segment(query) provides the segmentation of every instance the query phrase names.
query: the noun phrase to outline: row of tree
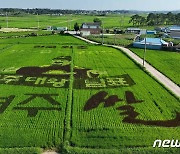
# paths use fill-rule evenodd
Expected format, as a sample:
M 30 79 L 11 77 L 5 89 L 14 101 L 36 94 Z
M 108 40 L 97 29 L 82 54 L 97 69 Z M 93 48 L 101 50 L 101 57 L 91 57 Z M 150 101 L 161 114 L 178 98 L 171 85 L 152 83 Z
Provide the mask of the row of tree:
M 111 14 L 118 14 L 122 13 L 123 14 L 134 13 L 134 11 L 122 10 L 73 10 L 63 9 L 65 10 L 59 9 L 52 9 L 40 8 L 28 9 L 12 8 L 0 8 L 0 14 L 5 14 L 7 12 L 11 15 L 20 15 L 25 13 L 32 14 L 87 14 L 96 15 L 105 16 L 105 15 L 110 13 Z
M 147 17 L 138 15 L 138 14 L 131 16 L 131 18 L 129 22 L 133 24 L 133 26 L 142 26 L 147 25 L 151 26 L 158 25 L 172 25 L 170 24 L 180 25 L 180 13 L 176 14 L 174 14 L 170 12 L 166 14 L 162 13 L 158 14 L 153 13 L 149 13 Z

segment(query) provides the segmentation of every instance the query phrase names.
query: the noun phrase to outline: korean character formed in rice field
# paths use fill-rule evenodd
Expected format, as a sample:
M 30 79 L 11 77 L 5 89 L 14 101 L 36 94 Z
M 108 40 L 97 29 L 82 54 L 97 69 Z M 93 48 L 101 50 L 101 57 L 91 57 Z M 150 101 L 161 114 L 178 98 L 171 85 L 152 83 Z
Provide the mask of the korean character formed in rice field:
M 67 81 L 69 81 L 65 79 L 61 79 L 59 82 L 58 79 L 54 78 L 52 78 L 48 80 L 47 83 L 51 83 L 53 87 L 60 88 L 60 87 L 64 87 L 66 82 Z
M 35 85 L 41 84 L 41 85 L 45 84 L 45 83 L 47 79 L 47 77 L 38 77 L 35 83 Z
M 27 77 L 25 80 L 25 81 L 30 82 L 34 82 L 35 85 L 44 85 L 47 79 L 47 77 L 37 77 L 39 78 L 35 77 Z
M 106 78 L 106 79 L 108 86 L 129 86 L 125 80 L 123 79 L 125 78 L 119 77 L 114 77 L 112 78 Z
M 6 84 L 13 82 L 18 82 L 21 76 L 5 75 L 1 77 L 0 81 L 4 81 L 2 82 Z
M 0 97 L 0 114 L 2 114 L 7 108 L 13 100 L 15 97 L 16 96 L 12 95 L 8 97 Z
M 85 79 L 85 84 L 86 88 L 91 88 L 89 87 L 93 88 L 91 87 L 97 88 L 106 87 L 106 83 L 105 83 L 104 79 L 87 79 L 86 81 Z

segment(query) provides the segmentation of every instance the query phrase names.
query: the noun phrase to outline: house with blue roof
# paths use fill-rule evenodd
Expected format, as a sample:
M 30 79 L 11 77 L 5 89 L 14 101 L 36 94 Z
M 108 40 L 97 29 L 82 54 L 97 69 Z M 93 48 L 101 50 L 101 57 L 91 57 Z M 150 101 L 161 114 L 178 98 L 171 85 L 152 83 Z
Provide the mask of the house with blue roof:
M 169 43 L 167 42 L 166 42 L 160 38 L 146 38 L 146 42 L 145 39 L 145 38 L 142 40 L 137 40 L 134 42 L 133 43 L 133 47 L 140 48 L 145 48 L 145 41 L 146 43 L 146 48 L 149 49 L 159 50 L 163 48 L 164 47 L 168 47 Z

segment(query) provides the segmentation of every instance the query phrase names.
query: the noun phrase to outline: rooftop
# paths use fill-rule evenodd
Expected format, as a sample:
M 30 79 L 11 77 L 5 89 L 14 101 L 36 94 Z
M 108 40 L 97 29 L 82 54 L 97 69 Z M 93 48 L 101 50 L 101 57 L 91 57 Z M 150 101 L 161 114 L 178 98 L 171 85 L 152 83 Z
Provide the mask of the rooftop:
M 127 30 L 140 30 L 140 28 L 136 28 L 132 27 L 133 28 L 127 28 Z
M 180 26 L 171 26 L 167 28 L 172 31 L 175 30 L 176 32 L 176 30 L 180 31 Z
M 91 23 L 83 23 L 83 25 L 96 26 L 100 26 L 102 24 L 99 22 L 93 22 Z
M 167 44 L 167 42 L 166 42 L 160 38 L 146 38 L 146 43 L 149 44 L 157 44 L 155 45 L 163 44 Z M 145 44 L 145 38 L 144 40 L 138 41 L 135 42 L 137 43 Z

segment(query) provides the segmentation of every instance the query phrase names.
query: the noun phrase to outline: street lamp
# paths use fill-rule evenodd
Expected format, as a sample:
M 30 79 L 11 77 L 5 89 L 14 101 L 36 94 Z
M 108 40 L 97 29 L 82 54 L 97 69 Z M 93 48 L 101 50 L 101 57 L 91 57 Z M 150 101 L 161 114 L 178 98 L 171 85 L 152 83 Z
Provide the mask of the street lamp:
M 143 66 L 145 66 L 145 59 L 147 46 L 147 31 L 146 29 L 145 36 L 145 45 L 144 49 L 143 62 Z

